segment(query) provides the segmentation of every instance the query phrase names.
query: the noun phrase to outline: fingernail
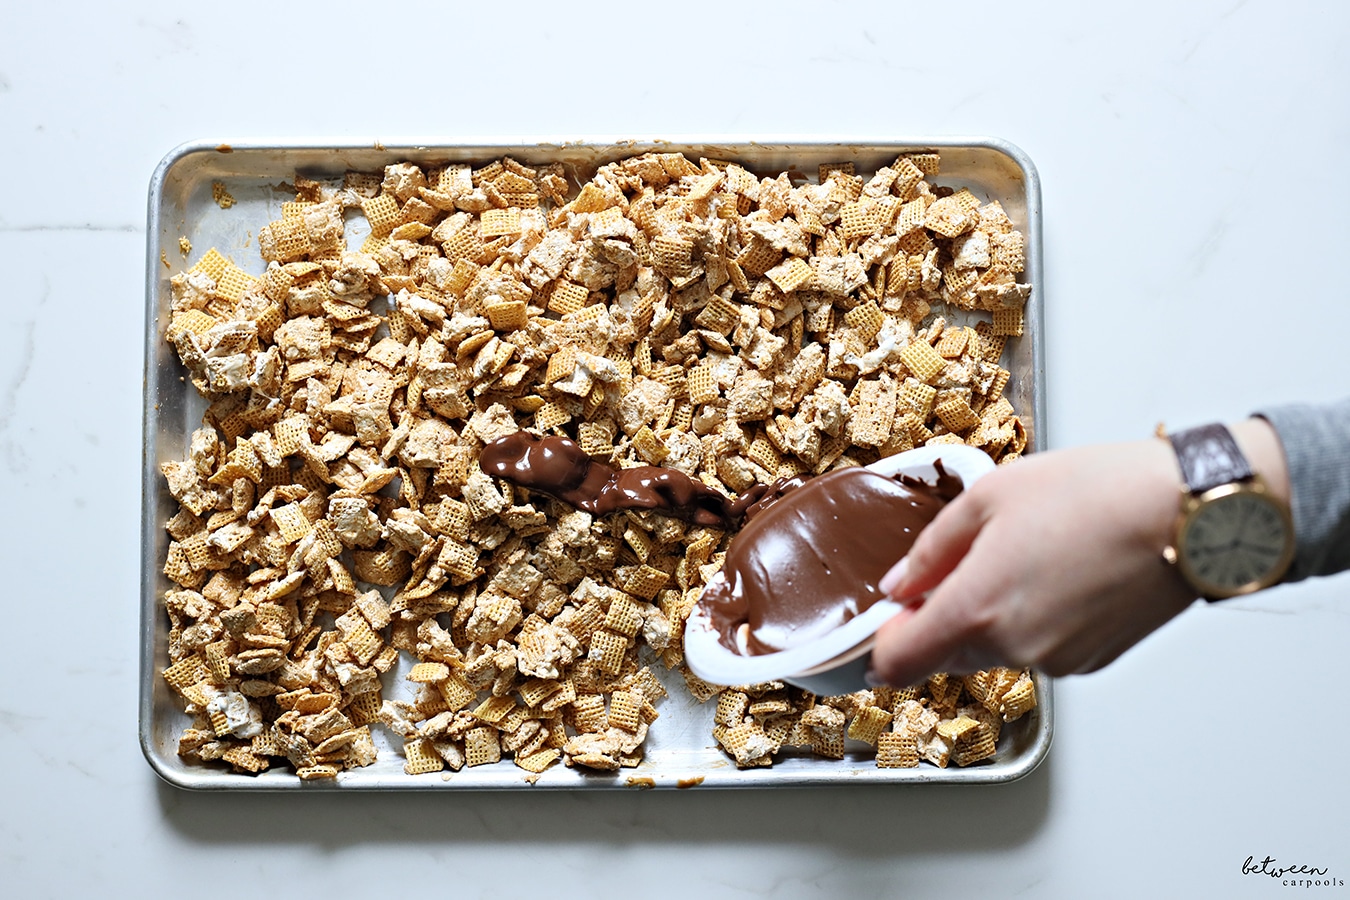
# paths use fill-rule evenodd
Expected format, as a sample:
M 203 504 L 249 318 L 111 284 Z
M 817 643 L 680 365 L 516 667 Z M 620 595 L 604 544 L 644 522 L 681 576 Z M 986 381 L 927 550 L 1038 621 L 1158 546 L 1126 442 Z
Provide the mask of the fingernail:
M 864 680 L 869 688 L 875 688 L 885 686 L 886 682 L 882 679 L 874 668 L 869 667 L 864 676 Z
M 879 584 L 880 591 L 888 595 L 894 595 L 895 588 L 899 586 L 905 579 L 908 569 L 908 556 L 901 558 L 883 577 Z

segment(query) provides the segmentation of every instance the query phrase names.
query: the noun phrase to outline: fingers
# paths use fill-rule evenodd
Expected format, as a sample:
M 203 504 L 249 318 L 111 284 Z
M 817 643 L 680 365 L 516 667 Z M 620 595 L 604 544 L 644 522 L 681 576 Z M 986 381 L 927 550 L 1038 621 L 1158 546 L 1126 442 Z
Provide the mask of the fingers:
M 983 524 L 984 516 L 981 503 L 972 500 L 969 494 L 963 494 L 943 509 L 933 521 L 922 531 L 910 552 L 893 567 L 880 582 L 881 590 L 898 602 L 905 602 L 933 588 L 949 575 L 966 554 Z
M 888 621 L 878 632 L 872 655 L 870 679 L 878 683 L 901 687 L 922 682 L 930 674 L 948 669 L 962 649 L 962 631 L 947 621 L 941 609 L 929 603 L 918 606 L 905 609 Z

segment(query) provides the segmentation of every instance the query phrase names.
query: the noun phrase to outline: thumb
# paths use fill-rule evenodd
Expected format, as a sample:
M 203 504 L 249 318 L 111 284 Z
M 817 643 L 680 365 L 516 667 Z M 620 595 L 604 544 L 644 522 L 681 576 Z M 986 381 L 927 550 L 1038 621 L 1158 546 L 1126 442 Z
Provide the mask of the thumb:
M 921 683 L 926 677 L 936 672 L 947 670 L 961 647 L 961 631 L 945 620 L 941 606 L 925 604 L 903 610 L 889 620 L 877 633 L 868 680 L 875 684 L 884 684 L 900 687 Z

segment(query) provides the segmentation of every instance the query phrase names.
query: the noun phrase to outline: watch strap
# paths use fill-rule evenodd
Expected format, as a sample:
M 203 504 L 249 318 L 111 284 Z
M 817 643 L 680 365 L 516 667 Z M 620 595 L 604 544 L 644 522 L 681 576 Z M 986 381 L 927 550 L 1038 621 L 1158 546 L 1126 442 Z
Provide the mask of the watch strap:
M 1214 423 L 1178 432 L 1169 436 L 1188 490 L 1191 494 L 1199 494 L 1224 484 L 1249 480 L 1255 474 L 1226 425 Z

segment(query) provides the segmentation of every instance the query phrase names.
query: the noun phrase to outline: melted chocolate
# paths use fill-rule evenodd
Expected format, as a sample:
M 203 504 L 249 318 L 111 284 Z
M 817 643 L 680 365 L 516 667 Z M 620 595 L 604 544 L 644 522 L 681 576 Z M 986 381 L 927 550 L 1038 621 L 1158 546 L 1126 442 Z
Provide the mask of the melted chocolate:
M 699 524 L 724 528 L 733 525 L 744 511 L 720 492 L 672 468 L 647 466 L 617 469 L 590 459 L 574 441 L 560 436 L 537 437 L 522 431 L 498 439 L 485 446 L 480 458 L 480 466 L 485 473 L 549 495 L 590 513 L 603 514 L 625 509 L 652 509 Z
M 755 655 L 789 649 L 831 631 L 884 598 L 877 585 L 887 570 L 910 549 L 919 532 L 963 489 L 960 479 L 946 472 L 938 461 L 936 483 L 931 485 L 910 477 L 889 478 L 859 467 L 839 470 L 797 485 L 777 481 L 745 509 L 747 523 L 730 545 L 721 578 L 706 590 L 702 599 L 724 647 Z M 742 626 L 749 626 L 742 641 Z
M 619 469 L 592 460 L 573 440 L 558 436 L 537 437 L 522 431 L 497 439 L 484 447 L 479 464 L 485 473 L 556 498 L 587 512 L 603 514 L 625 509 L 651 509 L 703 525 L 730 528 L 743 521 L 744 527 L 730 545 L 721 578 L 705 591 L 703 598 L 722 644 L 735 651 L 762 655 L 796 646 L 840 626 L 883 598 L 877 584 L 892 564 L 909 551 L 917 535 L 964 486 L 935 461 L 938 477 L 933 485 L 908 476 L 886 477 L 862 468 L 846 468 L 812 479 L 800 476 L 750 488 L 735 501 L 676 470 L 652 465 Z

